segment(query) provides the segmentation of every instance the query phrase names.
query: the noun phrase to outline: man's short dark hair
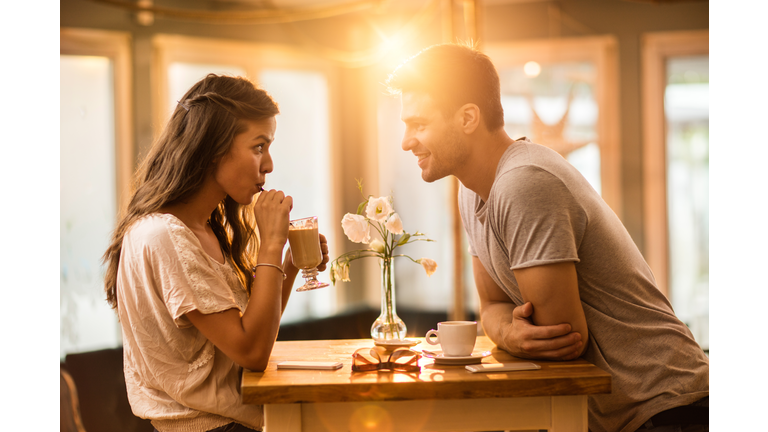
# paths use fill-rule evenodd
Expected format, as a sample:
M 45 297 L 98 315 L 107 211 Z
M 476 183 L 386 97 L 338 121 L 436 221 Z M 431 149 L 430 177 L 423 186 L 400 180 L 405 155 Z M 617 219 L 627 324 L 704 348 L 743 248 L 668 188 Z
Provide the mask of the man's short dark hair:
M 443 115 L 447 117 L 455 113 L 458 108 L 467 103 L 475 103 L 479 108 L 487 130 L 494 131 L 504 126 L 503 110 L 500 98 L 500 83 L 498 74 L 489 57 L 470 46 L 458 44 L 438 44 L 426 48 L 397 67 L 390 75 L 386 82 L 390 94 L 401 94 L 405 92 L 424 92 L 434 99 Z

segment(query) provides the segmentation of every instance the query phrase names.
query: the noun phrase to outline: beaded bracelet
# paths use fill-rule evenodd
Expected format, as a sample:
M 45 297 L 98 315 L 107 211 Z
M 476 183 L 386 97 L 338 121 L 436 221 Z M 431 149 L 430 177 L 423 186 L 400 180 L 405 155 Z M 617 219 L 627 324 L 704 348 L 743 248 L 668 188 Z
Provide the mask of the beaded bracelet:
M 282 273 L 284 281 L 287 277 L 288 276 L 286 274 L 280 266 L 274 264 L 268 263 L 257 263 L 252 269 L 253 273 L 254 273 L 253 277 L 255 277 L 255 272 L 257 267 L 260 266 L 266 266 L 273 267 L 277 269 Z

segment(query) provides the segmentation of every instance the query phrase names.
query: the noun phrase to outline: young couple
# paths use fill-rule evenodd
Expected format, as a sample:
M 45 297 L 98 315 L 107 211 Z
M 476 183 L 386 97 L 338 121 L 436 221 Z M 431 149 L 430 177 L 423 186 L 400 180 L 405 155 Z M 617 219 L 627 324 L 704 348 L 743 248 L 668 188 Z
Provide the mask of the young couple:
M 581 175 L 558 153 L 524 139 L 513 140 L 504 132 L 498 73 L 487 56 L 467 46 L 444 44 L 427 48 L 397 68 L 387 81 L 391 91 L 400 95 L 406 131 L 401 148 L 413 153 L 427 183 L 454 174 L 460 181 L 460 211 L 469 242 L 484 331 L 498 346 L 516 356 L 530 359 L 571 360 L 581 356 L 612 375 L 612 393 L 589 397 L 589 426 L 591 431 L 708 431 L 708 359 L 656 286 L 653 275 L 621 222 Z M 297 270 L 289 253 L 283 255 L 292 200 L 280 191 L 260 191 L 273 166 L 268 150 L 275 137 L 277 106 L 267 94 L 245 79 L 210 75 L 188 90 L 137 175 L 137 189 L 104 257 L 108 265 L 105 287 L 109 303 L 117 309 L 123 332 L 126 382 L 134 414 L 152 420 L 157 431 L 244 431 L 263 428 L 262 408 L 239 403 L 240 366 L 261 371 L 268 361 Z M 326 239 L 322 236 L 323 271 L 328 260 Z

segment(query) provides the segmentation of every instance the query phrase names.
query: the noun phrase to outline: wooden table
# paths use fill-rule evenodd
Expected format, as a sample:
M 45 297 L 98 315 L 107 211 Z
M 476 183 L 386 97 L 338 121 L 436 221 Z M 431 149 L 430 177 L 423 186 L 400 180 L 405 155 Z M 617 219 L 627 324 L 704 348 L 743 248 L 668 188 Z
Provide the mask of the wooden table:
M 472 374 L 463 367 L 438 365 L 426 357 L 420 359 L 421 371 L 412 373 L 392 372 L 351 372 L 352 354 L 356 349 L 374 346 L 371 339 L 290 341 L 276 343 L 267 369 L 263 372 L 244 371 L 241 390 L 243 404 L 265 404 L 265 432 L 360 431 L 393 432 L 422 431 L 462 431 L 535 430 L 544 429 L 555 432 L 587 431 L 587 395 L 611 393 L 611 375 L 583 360 L 564 362 L 534 361 L 541 366 L 541 370 Z M 276 364 L 285 360 L 339 360 L 345 365 L 336 371 L 276 370 Z M 484 358 L 482 363 L 517 362 L 527 361 L 513 357 L 498 348 L 486 337 L 478 337 L 475 351 L 492 350 L 491 356 Z M 421 343 L 413 349 L 431 349 L 420 337 Z

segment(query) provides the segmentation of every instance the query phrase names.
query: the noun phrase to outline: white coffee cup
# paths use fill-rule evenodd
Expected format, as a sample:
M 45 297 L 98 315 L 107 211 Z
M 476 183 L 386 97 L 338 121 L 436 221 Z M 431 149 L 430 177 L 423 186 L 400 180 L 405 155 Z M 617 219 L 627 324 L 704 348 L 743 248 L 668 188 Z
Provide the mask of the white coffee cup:
M 433 345 L 440 345 L 445 356 L 450 357 L 468 356 L 472 354 L 475 345 L 477 334 L 477 321 L 447 321 L 438 323 L 438 330 L 433 329 L 427 332 L 425 338 L 427 343 Z M 431 337 L 437 337 L 436 343 Z

